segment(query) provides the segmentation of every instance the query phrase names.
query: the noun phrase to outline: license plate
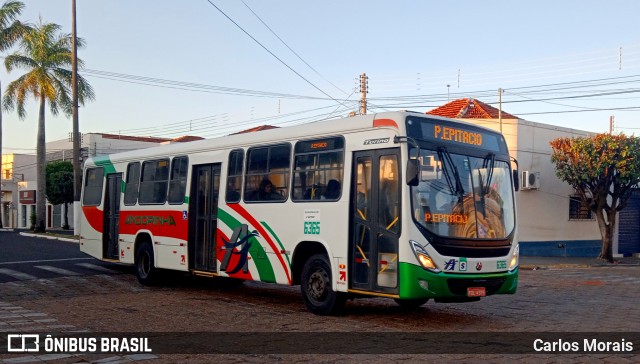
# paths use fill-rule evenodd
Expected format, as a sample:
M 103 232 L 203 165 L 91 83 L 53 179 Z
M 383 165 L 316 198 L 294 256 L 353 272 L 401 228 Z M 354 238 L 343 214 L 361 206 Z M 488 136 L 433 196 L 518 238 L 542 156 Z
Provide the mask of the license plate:
M 470 297 L 485 297 L 486 295 L 486 291 L 485 287 L 468 287 L 467 290 L 467 296 Z

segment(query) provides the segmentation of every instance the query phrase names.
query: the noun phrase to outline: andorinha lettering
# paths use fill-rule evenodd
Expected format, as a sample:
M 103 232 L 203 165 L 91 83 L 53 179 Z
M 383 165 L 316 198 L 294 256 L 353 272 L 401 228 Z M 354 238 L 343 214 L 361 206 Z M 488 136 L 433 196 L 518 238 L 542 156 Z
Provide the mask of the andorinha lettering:
M 438 125 L 434 125 L 434 138 L 439 139 L 480 146 L 482 145 L 482 134 L 480 133 L 471 132 L 460 129 Z
M 131 215 L 126 218 L 125 224 L 134 225 L 150 225 L 175 226 L 176 222 L 171 215 L 165 217 L 159 216 L 151 216 L 139 215 L 135 216 Z
M 466 224 L 468 221 L 468 216 L 460 214 L 439 214 L 425 213 L 425 221 L 431 223 L 438 223 L 443 222 L 451 224 Z

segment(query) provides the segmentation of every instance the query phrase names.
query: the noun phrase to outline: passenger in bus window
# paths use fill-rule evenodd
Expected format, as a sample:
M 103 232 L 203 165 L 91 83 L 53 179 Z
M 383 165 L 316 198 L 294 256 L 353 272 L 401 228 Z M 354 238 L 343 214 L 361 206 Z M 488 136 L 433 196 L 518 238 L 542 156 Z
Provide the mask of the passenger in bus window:
M 273 183 L 268 179 L 264 179 L 260 184 L 259 189 L 257 192 L 256 200 L 262 201 L 275 200 L 281 200 L 284 198 L 280 194 L 276 192 Z
M 236 189 L 232 181 L 230 180 L 227 185 L 226 200 L 229 203 L 235 203 L 239 202 L 240 198 L 240 194 Z
M 340 193 L 341 187 L 340 182 L 334 179 L 331 179 L 328 183 L 325 191 L 322 197 L 323 200 L 335 200 L 339 198 L 340 197 Z

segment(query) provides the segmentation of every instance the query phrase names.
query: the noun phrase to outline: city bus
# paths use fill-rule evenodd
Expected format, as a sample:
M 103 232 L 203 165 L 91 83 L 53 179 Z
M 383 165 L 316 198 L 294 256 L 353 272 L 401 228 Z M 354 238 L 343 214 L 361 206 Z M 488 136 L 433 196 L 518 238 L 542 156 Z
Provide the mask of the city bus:
M 169 145 L 90 158 L 85 162 L 80 217 L 80 250 L 100 260 L 134 265 L 138 281 L 144 285 L 161 283 L 160 270 L 173 270 L 235 282 L 248 280 L 300 286 L 307 309 L 321 316 L 338 312 L 349 298 L 387 297 L 404 307 L 415 308 L 433 299 L 437 302 L 470 302 L 493 294 L 515 294 L 518 280 L 518 251 L 514 192 L 517 188 L 517 162 L 509 154 L 505 140 L 500 133 L 465 122 L 412 112 L 386 112 Z

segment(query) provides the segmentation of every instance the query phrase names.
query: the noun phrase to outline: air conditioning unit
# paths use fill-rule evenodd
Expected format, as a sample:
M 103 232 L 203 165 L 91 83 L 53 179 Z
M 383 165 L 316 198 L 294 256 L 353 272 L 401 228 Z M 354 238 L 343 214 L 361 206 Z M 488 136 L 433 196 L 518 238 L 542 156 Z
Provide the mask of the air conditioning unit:
M 540 185 L 540 172 L 522 171 L 521 185 L 523 190 L 535 189 L 539 189 Z

